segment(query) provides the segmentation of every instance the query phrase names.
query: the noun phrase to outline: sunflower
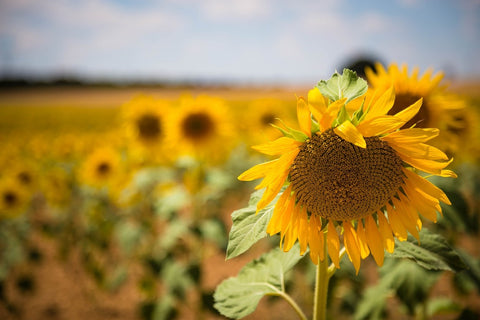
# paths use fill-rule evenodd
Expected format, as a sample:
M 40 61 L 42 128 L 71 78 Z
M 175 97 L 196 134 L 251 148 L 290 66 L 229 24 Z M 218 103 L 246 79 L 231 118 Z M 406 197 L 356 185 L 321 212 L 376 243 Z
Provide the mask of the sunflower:
M 35 192 L 38 186 L 38 173 L 36 169 L 34 164 L 24 159 L 17 159 L 16 163 L 10 166 L 10 169 L 9 169 L 11 176 L 15 178 L 21 186 L 33 193 Z
M 40 188 L 43 195 L 49 206 L 57 208 L 63 208 L 67 207 L 70 203 L 72 196 L 73 177 L 61 166 L 54 166 L 54 167 L 47 169 L 43 174 L 40 181 Z M 49 213 L 53 212 L 49 209 Z
M 280 137 L 281 133 L 271 125 L 279 125 L 278 119 L 282 119 L 285 120 L 291 118 L 289 107 L 286 101 L 270 98 L 264 98 L 260 99 L 255 99 L 246 105 L 246 113 L 244 108 L 242 108 L 241 113 L 243 120 L 240 125 L 242 130 L 247 134 L 248 141 L 252 141 L 255 143 L 261 143 Z
M 120 156 L 114 149 L 107 147 L 94 150 L 93 153 L 88 156 L 81 167 L 79 177 L 80 177 L 80 181 L 89 186 L 97 188 L 108 187 L 114 185 L 114 184 L 120 176 L 121 170 L 120 171 L 121 160 Z
M 165 100 L 156 99 L 150 96 L 143 95 L 139 95 L 123 105 L 122 110 L 123 119 L 125 126 L 126 133 L 128 141 L 133 143 L 130 150 L 132 154 L 141 158 L 154 158 L 154 160 L 159 160 L 157 158 L 162 156 L 162 151 L 165 144 L 166 130 L 166 116 L 169 112 L 170 108 L 170 103 Z
M 181 97 L 179 103 L 179 109 L 174 112 L 168 122 L 169 144 L 170 148 L 175 149 L 178 155 L 182 156 L 186 155 L 216 161 L 229 150 L 232 145 L 234 136 L 234 132 L 227 106 L 224 100 L 204 95 L 195 98 L 188 96 Z
M 414 68 L 410 74 L 406 65 L 399 68 L 397 64 L 391 64 L 387 70 L 378 62 L 375 66 L 376 73 L 370 68 L 366 69 L 367 80 L 370 84 L 372 89 L 386 90 L 392 85 L 395 89 L 396 98 L 395 103 L 388 113 L 391 115 L 401 111 L 419 99 L 423 97 L 423 103 L 418 113 L 405 124 L 403 128 L 408 128 L 415 124 L 417 128 L 421 128 L 434 127 L 440 129 L 441 134 L 435 139 L 431 143 L 450 153 L 453 153 L 458 150 L 458 146 L 461 141 L 460 133 L 466 124 L 461 119 L 465 108 L 465 101 L 447 90 L 447 86 L 442 84 L 443 74 L 440 72 L 433 74 L 432 70 L 428 70 L 420 77 L 418 68 Z M 449 130 L 452 128 L 456 130 Z
M 395 95 L 393 88 L 385 91 L 378 99 L 364 98 L 364 103 L 352 114 L 347 113 L 349 99 L 329 99 L 317 87 L 309 91 L 308 100 L 297 98 L 297 115 L 300 131 L 289 128 L 280 128 L 285 136 L 253 148 L 262 153 L 279 157 L 274 160 L 254 166 L 240 175 L 239 180 L 248 181 L 264 178 L 256 189 L 266 188 L 257 205 L 257 212 L 263 209 L 281 193 L 276 202 L 266 232 L 271 235 L 280 233 L 282 250 L 288 251 L 298 239 L 303 254 L 309 246 L 311 260 L 315 263 L 325 260 L 324 245 L 334 265 L 339 268 L 340 237 L 343 233 L 343 241 L 346 252 L 358 273 L 361 261 L 371 254 L 379 266 L 383 264 L 385 250 L 394 252 L 394 237 L 406 241 L 408 231 L 418 239 L 422 224 L 419 213 L 429 220 L 436 221 L 437 212 L 441 213 L 440 201 L 450 204 L 447 195 L 421 175 L 422 172 L 440 176 L 455 177 L 453 172 L 444 168 L 451 162 L 442 151 L 425 143 L 440 134 L 438 129 L 413 127 L 402 129 L 419 111 L 422 105 L 421 98 L 400 112 L 389 116 L 389 111 L 394 107 Z
M 13 218 L 18 216 L 24 212 L 27 208 L 30 200 L 30 196 L 28 191 L 21 185 L 17 179 L 5 177 L 0 180 L 0 217 L 9 218 Z

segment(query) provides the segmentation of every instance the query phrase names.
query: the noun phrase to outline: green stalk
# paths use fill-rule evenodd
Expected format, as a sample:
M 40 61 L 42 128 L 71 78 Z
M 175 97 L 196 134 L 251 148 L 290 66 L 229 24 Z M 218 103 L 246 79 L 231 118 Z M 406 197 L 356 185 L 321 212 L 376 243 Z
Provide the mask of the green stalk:
M 324 261 L 319 261 L 316 270 L 316 279 L 314 301 L 313 320 L 326 320 L 327 311 L 327 307 L 328 287 L 330 278 L 333 273 L 329 274 L 328 256 L 327 255 L 326 234 L 324 234 Z

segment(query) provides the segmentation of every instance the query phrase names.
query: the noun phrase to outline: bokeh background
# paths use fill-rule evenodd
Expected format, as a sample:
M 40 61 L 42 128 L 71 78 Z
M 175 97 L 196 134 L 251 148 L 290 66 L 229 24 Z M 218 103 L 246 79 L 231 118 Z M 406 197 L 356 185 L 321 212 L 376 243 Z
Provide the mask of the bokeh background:
M 439 87 L 460 102 L 466 111 L 453 116 L 459 127 L 447 128 L 462 144 L 446 144 L 459 178 L 455 183 L 436 181 L 446 189 L 453 205 L 437 225 L 426 226 L 445 236 L 468 263 L 470 270 L 458 276 L 449 272 L 416 276 L 429 278 L 425 287 L 402 286 L 403 282 L 386 299 L 379 314 L 388 319 L 413 318 L 422 307 L 435 319 L 478 319 L 480 282 L 478 201 L 480 151 L 477 138 L 480 101 L 480 2 L 476 0 L 315 1 L 253 0 L 141 0 L 54 0 L 0 0 L 0 319 L 223 319 L 213 307 L 212 293 L 221 281 L 238 273 L 242 266 L 276 244 L 277 240 L 259 242 L 247 255 L 225 262 L 225 252 L 233 211 L 246 206 L 254 185 L 235 179 L 244 169 L 266 160 L 249 147 L 279 136 L 270 125 L 278 117 L 295 127 L 296 96 L 305 96 L 316 83 L 349 66 L 365 77 L 364 68 L 378 62 L 387 67 L 392 63 L 405 64 L 410 74 L 418 67 L 420 76 L 428 71 L 445 74 Z M 357 278 L 347 266 L 335 277 L 331 307 L 337 319 L 362 319 L 357 310 L 367 304 L 362 292 L 376 283 L 381 275 L 369 259 Z M 307 262 L 289 278 L 289 288 L 307 309 L 311 305 L 312 271 Z M 250 319 L 290 319 L 296 315 L 280 300 L 264 299 Z

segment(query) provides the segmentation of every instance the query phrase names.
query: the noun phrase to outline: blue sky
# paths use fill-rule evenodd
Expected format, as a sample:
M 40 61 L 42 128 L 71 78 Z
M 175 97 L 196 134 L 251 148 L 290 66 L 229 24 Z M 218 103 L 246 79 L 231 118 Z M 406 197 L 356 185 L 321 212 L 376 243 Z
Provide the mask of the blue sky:
M 56 73 L 78 74 L 89 77 L 115 78 L 130 77 L 141 78 L 227 80 L 250 82 L 314 83 L 319 79 L 327 77 L 351 58 L 363 54 L 370 54 L 387 63 L 394 62 L 417 66 L 423 71 L 430 68 L 460 77 L 480 77 L 480 0 L 394 0 L 388 1 L 322 0 L 162 0 L 81 0 L 0 0 L 0 72 L 19 71 L 41 75 Z

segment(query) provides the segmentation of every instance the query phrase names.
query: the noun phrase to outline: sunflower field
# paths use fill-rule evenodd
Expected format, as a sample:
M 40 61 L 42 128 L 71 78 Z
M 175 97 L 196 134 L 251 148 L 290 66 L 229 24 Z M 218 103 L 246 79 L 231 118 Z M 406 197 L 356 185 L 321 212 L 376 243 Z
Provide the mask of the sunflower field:
M 88 88 L 1 89 L 0 98 L 0 319 L 7 319 L 362 319 L 480 319 L 480 221 L 480 144 L 478 84 L 452 85 L 440 73 L 402 66 L 377 64 L 366 71 L 364 80 L 348 69 L 305 89 L 224 88 L 199 90 L 114 88 L 108 89 Z

